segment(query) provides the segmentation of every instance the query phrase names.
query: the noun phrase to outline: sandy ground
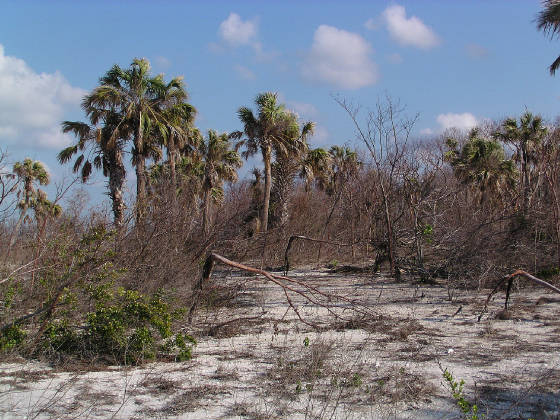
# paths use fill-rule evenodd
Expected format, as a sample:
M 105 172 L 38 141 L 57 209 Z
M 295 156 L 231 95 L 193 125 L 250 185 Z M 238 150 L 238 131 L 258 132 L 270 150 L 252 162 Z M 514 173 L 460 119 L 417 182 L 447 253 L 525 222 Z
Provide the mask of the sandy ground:
M 197 310 L 193 325 L 198 342 L 191 361 L 180 363 L 152 363 L 137 367 L 94 368 L 85 366 L 63 371 L 38 362 L 0 363 L 0 419 L 96 418 L 105 419 L 258 419 L 279 418 L 302 419 L 370 419 L 374 418 L 431 419 L 471 418 L 473 413 L 462 414 L 441 374 L 444 369 L 449 370 L 457 381 L 464 379 L 464 399 L 477 404 L 480 414 L 488 418 L 529 419 L 560 419 L 560 307 L 557 303 L 534 305 L 538 298 L 549 292 L 527 288 L 515 291 L 508 317 L 500 316 L 504 298 L 504 292 L 497 293 L 481 321 L 476 322 L 488 292 L 449 291 L 445 286 L 396 283 L 379 275 L 330 273 L 325 270 L 295 270 L 290 276 L 317 290 L 311 298 L 316 302 L 322 299 L 321 291 L 344 297 L 348 300 L 331 300 L 331 311 L 304 298 L 296 292 L 310 290 L 296 284 L 288 295 L 304 321 L 291 309 L 281 288 L 257 277 L 246 277 L 227 271 L 215 272 L 210 289 L 217 297 L 243 283 L 243 288 L 230 300 Z M 318 330 L 305 322 L 318 324 Z

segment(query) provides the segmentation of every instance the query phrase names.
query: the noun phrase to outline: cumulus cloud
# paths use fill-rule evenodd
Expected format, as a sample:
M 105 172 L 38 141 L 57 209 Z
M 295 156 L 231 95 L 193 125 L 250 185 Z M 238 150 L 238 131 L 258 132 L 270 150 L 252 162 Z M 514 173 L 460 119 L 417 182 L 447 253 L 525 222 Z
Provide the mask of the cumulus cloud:
M 381 25 L 381 22 L 379 18 L 370 18 L 364 23 L 364 27 L 367 29 L 372 31 L 375 30 L 379 29 Z
M 248 80 L 254 80 L 256 77 L 253 71 L 246 67 L 241 65 L 236 65 L 235 64 L 234 69 L 239 76 L 243 79 Z
M 233 46 L 238 46 L 251 44 L 256 40 L 258 31 L 258 25 L 256 21 L 251 21 L 249 20 L 243 21 L 239 15 L 232 12 L 227 19 L 222 22 L 219 27 L 219 33 L 222 39 L 227 43 Z
M 437 46 L 441 42 L 439 38 L 432 29 L 423 23 L 418 17 L 414 16 L 407 18 L 405 7 L 398 5 L 394 5 L 386 8 L 382 15 L 384 19 L 391 37 L 400 44 L 406 46 L 410 46 L 427 49 Z
M 439 124 L 442 131 L 448 129 L 455 128 L 461 130 L 468 130 L 478 125 L 478 119 L 472 114 L 467 112 L 465 113 L 453 113 L 439 114 L 436 119 L 437 123 Z
M 374 84 L 378 78 L 377 66 L 371 59 L 372 48 L 366 40 L 357 34 L 326 25 L 320 25 L 315 32 L 312 46 L 302 66 L 302 74 L 306 79 L 325 82 L 344 89 L 357 89 Z
M 479 59 L 487 57 L 489 53 L 488 49 L 480 45 L 472 43 L 465 45 L 465 49 L 466 51 L 468 56 L 472 58 Z
M 209 43 L 209 49 L 216 53 L 223 53 L 227 47 L 239 47 L 246 46 L 251 47 L 254 51 L 256 60 L 261 61 L 270 61 L 280 54 L 275 51 L 265 51 L 262 44 L 259 40 L 258 27 L 258 19 L 244 20 L 237 14 L 232 12 L 220 25 L 218 31 L 223 44 Z
M 4 48 L 0 43 L 0 143 L 53 148 L 59 148 L 68 144 L 71 140 L 70 136 L 61 134 L 60 123 L 66 111 L 79 106 L 81 99 L 85 94 L 84 90 L 72 86 L 58 71 L 54 73 L 37 73 L 22 60 L 18 58 L 5 55 Z

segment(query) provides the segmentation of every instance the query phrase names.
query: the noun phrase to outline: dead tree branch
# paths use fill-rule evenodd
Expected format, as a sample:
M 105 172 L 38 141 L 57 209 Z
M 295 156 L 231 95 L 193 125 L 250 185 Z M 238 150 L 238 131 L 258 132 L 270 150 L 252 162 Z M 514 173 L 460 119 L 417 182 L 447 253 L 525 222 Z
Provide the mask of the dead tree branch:
M 317 328 L 317 325 L 304 319 L 290 297 L 290 293 L 294 295 L 299 295 L 307 301 L 325 309 L 338 320 L 343 318 L 332 309 L 336 307 L 340 308 L 342 305 L 336 302 L 346 304 L 352 311 L 364 315 L 377 316 L 366 307 L 351 299 L 338 295 L 328 293 L 321 291 L 317 288 L 303 282 L 284 276 L 271 273 L 264 270 L 251 267 L 245 265 L 228 259 L 215 253 L 210 253 L 207 257 L 204 264 L 201 276 L 194 288 L 192 302 L 188 317 L 188 322 L 192 324 L 192 318 L 200 297 L 204 283 L 210 280 L 212 271 L 216 263 L 219 263 L 242 270 L 264 276 L 268 280 L 282 288 L 289 306 L 294 312 L 302 323 Z M 297 289 L 298 285 L 301 289 Z
M 496 293 L 498 289 L 503 283 L 507 281 L 507 287 L 506 292 L 505 305 L 504 309 L 507 310 L 508 306 L 508 302 L 511 291 L 512 284 L 515 277 L 520 276 L 526 278 L 526 279 L 545 287 L 559 294 L 560 294 L 560 289 L 543 280 L 540 279 L 522 270 L 516 270 L 515 272 L 499 280 L 495 287 L 488 296 L 483 309 L 481 313 L 478 318 L 479 322 L 487 309 L 487 306 L 492 296 Z

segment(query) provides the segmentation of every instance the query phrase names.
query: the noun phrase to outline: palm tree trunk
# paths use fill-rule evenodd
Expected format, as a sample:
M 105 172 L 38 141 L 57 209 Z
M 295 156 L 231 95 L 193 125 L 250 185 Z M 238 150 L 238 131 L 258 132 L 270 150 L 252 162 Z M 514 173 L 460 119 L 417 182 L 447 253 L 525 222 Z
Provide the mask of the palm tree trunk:
M 136 201 L 136 223 L 141 223 L 145 209 L 146 186 L 145 167 L 145 162 L 143 138 L 143 129 L 141 125 L 142 115 L 140 112 L 138 130 L 136 134 L 135 145 L 137 155 L 136 158 L 137 194 Z
M 203 220 L 203 231 L 205 235 L 208 235 L 209 231 L 210 223 L 210 191 L 206 190 L 204 194 Z
M 265 186 L 263 206 L 263 210 L 261 226 L 261 231 L 266 233 L 268 224 L 268 218 L 270 199 L 271 188 L 272 184 L 271 163 L 271 147 L 266 145 L 263 149 L 263 158 L 265 169 Z
M 170 191 L 173 208 L 175 210 L 177 200 L 176 193 L 177 189 L 176 166 L 176 153 L 175 140 L 174 133 L 171 131 L 168 144 L 168 158 L 170 169 L 170 174 L 171 182 Z
M 112 209 L 114 217 L 114 225 L 118 233 L 122 230 L 124 223 L 124 215 L 125 207 L 123 195 L 123 189 L 126 176 L 126 172 L 123 163 L 122 154 L 122 150 L 114 150 L 111 154 L 110 159 L 109 182 L 109 194 L 112 201 Z
M 522 169 L 523 175 L 523 216 L 526 217 L 528 212 L 529 202 L 529 175 L 528 158 L 527 154 L 526 147 L 522 147 L 522 157 L 523 165 Z

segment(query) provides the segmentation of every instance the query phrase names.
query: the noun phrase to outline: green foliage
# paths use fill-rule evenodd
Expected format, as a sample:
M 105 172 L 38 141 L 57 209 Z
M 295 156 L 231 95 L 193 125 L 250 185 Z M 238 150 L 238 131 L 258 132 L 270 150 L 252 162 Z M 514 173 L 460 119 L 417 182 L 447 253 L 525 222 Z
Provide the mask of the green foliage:
M 457 140 L 449 139 L 445 142 L 449 150 L 444 155 L 445 160 L 450 163 L 453 168 L 455 176 L 463 183 L 480 192 L 481 196 L 481 202 L 494 196 L 498 196 L 514 186 L 517 180 L 517 172 L 513 160 L 507 159 L 502 144 L 494 139 L 488 139 L 481 136 L 479 130 L 475 128 L 470 133 L 468 139 L 459 150 Z
M 16 286 L 12 284 L 7 287 L 2 296 L 1 301 L 1 307 L 0 309 L 2 314 L 6 311 L 10 309 L 14 301 L 15 296 L 18 291 L 17 287 Z
M 417 227 L 419 228 L 419 232 L 423 238 L 424 238 L 427 243 L 432 243 L 433 233 L 433 226 L 429 224 L 421 224 Z
M 27 335 L 20 325 L 15 324 L 11 325 L 7 322 L 8 327 L 3 330 L 0 334 L 0 352 L 10 351 L 23 343 Z M 0 298 L 0 321 L 5 322 L 16 299 L 17 294 L 22 291 L 14 284 L 6 286 Z
M 89 299 L 93 302 L 95 309 L 84 316 L 85 322 L 79 333 L 69 325 L 69 319 L 55 320 L 50 322 L 43 335 L 43 347 L 53 352 L 58 352 L 83 356 L 102 356 L 111 357 L 117 362 L 127 364 L 141 362 L 148 359 L 154 359 L 160 351 L 169 352 L 178 351 L 177 360 L 189 360 L 192 356 L 192 346 L 197 344 L 192 337 L 179 333 L 173 336 L 172 323 L 179 313 L 172 311 L 161 292 L 148 296 L 133 290 L 126 290 L 122 287 L 114 288 L 110 282 L 93 287 L 86 287 Z M 164 345 L 158 346 L 157 337 L 164 340 Z
M 27 335 L 25 331 L 18 325 L 11 325 L 4 330 L 0 334 L 0 351 L 3 352 L 11 350 L 23 343 Z
M 458 381 L 454 379 L 453 375 L 446 368 L 443 372 L 443 376 L 450 388 L 451 393 L 453 398 L 462 412 L 466 419 L 471 420 L 478 420 L 484 418 L 483 416 L 479 416 L 478 411 L 478 406 L 469 402 L 464 396 L 463 387 L 465 383 L 462 379 Z

